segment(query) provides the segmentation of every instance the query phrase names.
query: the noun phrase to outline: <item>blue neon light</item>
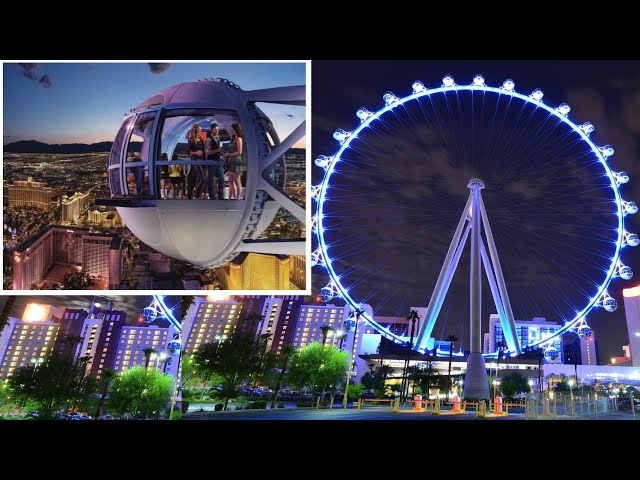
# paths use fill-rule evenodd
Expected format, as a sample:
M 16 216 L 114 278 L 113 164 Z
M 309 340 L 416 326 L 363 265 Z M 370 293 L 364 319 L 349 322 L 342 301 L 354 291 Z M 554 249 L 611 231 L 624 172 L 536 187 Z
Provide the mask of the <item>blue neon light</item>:
M 513 97 L 543 109 L 566 124 L 588 144 L 608 176 L 615 198 L 618 221 L 616 247 L 605 279 L 597 293 L 581 311 L 577 312 L 573 320 L 565 321 L 560 329 L 536 342 L 528 345 L 532 347 L 540 345 L 570 330 L 590 312 L 606 294 L 606 290 L 616 272 L 621 250 L 625 239 L 623 202 L 618 189 L 618 175 L 611 170 L 607 163 L 606 158 L 613 154 L 613 150 L 608 144 L 601 148 L 590 140 L 589 135 L 595 128 L 588 122 L 580 126 L 571 121 L 567 116 L 570 110 L 569 105 L 563 103 L 557 108 L 550 107 L 542 101 L 542 91 L 537 90 L 531 95 L 524 95 L 514 91 L 515 85 L 512 79 L 507 79 L 501 88 L 491 87 L 477 81 L 470 85 L 455 85 L 452 76 L 448 75 L 443 78 L 443 87 L 428 89 L 419 80 L 413 83 L 413 93 L 403 98 L 393 98 L 393 103 L 388 103 L 378 111 L 370 115 L 357 115 L 361 122 L 348 136 L 339 138 L 341 146 L 330 162 L 321 162 L 325 172 L 317 199 L 316 232 L 320 251 L 334 287 L 342 298 L 354 309 L 359 308 L 359 303 L 354 300 L 340 282 L 339 277 L 333 269 L 324 239 L 323 209 L 330 178 L 344 151 L 349 148 L 352 139 L 357 138 L 360 131 L 392 109 L 409 101 L 439 93 L 446 94 L 461 91 L 472 91 L 489 92 Z M 399 344 L 406 344 L 409 339 L 392 333 L 384 328 L 365 312 L 360 316 L 385 337 Z M 340 129 L 335 133 L 348 133 Z M 424 354 L 425 349 L 416 349 Z M 384 98 L 385 102 L 392 98 Z
M 178 333 L 182 333 L 182 325 L 181 321 L 177 320 L 173 314 L 172 309 L 167 306 L 165 302 L 165 295 L 153 295 L 153 297 L 157 303 L 161 310 L 163 314 L 177 331 Z

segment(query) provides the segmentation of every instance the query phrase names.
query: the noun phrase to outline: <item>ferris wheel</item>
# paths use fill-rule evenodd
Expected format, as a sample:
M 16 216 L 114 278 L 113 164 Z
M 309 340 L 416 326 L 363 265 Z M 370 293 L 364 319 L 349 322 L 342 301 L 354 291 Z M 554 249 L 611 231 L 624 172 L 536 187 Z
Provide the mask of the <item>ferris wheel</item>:
M 499 86 L 489 86 L 481 75 L 476 75 L 470 84 L 457 84 L 451 75 L 445 75 L 440 85 L 431 88 L 416 80 L 409 95 L 400 97 L 389 91 L 383 95 L 383 105 L 373 112 L 363 107 L 355 112 L 360 123 L 352 130 L 337 129 L 333 136 L 340 146 L 332 156 L 319 155 L 314 163 L 325 171 L 321 183 L 310 189 L 317 206 L 311 224 L 318 246 L 311 254 L 312 265 L 326 268 L 330 281 L 320 292 L 325 301 L 339 296 L 356 311 L 364 303 L 372 304 L 374 316 L 364 312 L 361 317 L 385 337 L 399 344 L 410 343 L 409 334 L 394 333 L 374 320 L 375 313 L 400 315 L 417 305 L 429 305 L 421 319 L 421 330 L 412 348 L 425 353 L 437 314 L 461 308 L 463 289 L 451 281 L 457 267 L 464 264 L 464 242 L 471 229 L 473 211 L 483 210 L 477 227 L 481 251 L 486 243 L 493 262 L 484 262 L 497 310 L 512 323 L 508 353 L 520 353 L 523 339 L 529 347 L 545 347 L 552 351 L 552 341 L 570 330 L 584 337 L 592 332 L 585 319 L 594 307 L 613 312 L 618 306 L 607 290 L 613 278 L 630 279 L 634 272 L 620 260 L 623 248 L 640 244 L 638 235 L 625 230 L 625 217 L 639 211 L 635 202 L 624 200 L 622 185 L 630 181 L 627 173 L 613 169 L 613 147 L 594 143 L 594 125 L 571 120 L 569 104 L 547 105 L 539 88 L 526 95 L 518 92 L 512 79 L 507 79 Z M 542 330 L 526 339 L 519 338 L 512 320 L 530 320 L 541 315 L 558 324 L 560 328 Z M 447 252 L 446 248 L 461 212 L 463 212 Z M 482 189 L 484 201 L 471 198 Z M 407 224 L 416 232 L 407 235 Z M 411 296 L 410 289 L 423 294 Z M 484 236 L 479 231 L 482 220 Z

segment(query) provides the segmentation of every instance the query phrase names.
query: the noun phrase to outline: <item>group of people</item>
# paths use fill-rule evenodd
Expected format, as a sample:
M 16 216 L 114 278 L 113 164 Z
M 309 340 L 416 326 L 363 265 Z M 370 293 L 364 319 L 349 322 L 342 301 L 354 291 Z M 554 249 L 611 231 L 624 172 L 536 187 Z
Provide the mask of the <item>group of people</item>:
M 223 200 L 225 169 L 229 180 L 229 199 L 240 199 L 242 194 L 242 175 L 246 170 L 246 165 L 243 159 L 244 136 L 241 126 L 237 123 L 231 124 L 232 134 L 231 142 L 224 148 L 219 139 L 219 126 L 215 123 L 211 123 L 209 132 L 204 135 L 200 124 L 194 124 L 189 133 L 188 140 L 188 155 L 191 160 L 208 160 L 216 163 L 209 165 L 162 165 L 160 179 L 161 194 L 162 198 L 169 198 L 169 192 L 172 191 L 172 197 L 183 199 L 186 192 L 186 199 L 196 199 L 207 198 Z M 168 161 L 167 153 L 162 153 L 162 161 Z M 171 160 L 178 160 L 178 155 L 174 154 Z

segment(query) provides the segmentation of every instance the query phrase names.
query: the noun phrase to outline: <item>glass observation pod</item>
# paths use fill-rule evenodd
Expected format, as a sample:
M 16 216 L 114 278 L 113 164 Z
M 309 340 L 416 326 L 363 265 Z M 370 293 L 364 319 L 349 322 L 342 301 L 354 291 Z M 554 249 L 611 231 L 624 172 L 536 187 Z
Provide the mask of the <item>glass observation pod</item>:
M 110 154 L 108 170 L 111 198 L 99 200 L 95 203 L 116 207 L 124 222 L 137 237 L 153 248 L 172 257 L 203 267 L 220 266 L 243 252 L 300 255 L 305 253 L 305 239 L 273 241 L 256 239 L 273 220 L 279 208 L 283 208 L 305 224 L 305 209 L 284 192 L 287 171 L 284 153 L 305 136 L 305 119 L 281 142 L 272 123 L 256 103 L 268 103 L 305 106 L 305 85 L 245 91 L 224 78 L 177 84 L 150 97 L 127 114 L 113 144 Z M 212 123 L 218 124 L 221 154 L 237 152 L 232 142 L 235 131 L 233 125 L 239 125 L 243 133 L 242 155 L 219 157 L 211 153 L 207 139 Z M 195 125 L 201 125 L 200 140 L 191 141 Z

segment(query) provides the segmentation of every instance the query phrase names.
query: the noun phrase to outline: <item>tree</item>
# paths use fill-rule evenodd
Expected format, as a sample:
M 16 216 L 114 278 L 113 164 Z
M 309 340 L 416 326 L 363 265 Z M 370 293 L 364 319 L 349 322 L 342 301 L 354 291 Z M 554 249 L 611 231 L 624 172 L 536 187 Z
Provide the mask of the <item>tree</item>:
M 119 375 L 112 381 L 110 393 L 107 403 L 109 410 L 120 416 L 128 414 L 136 418 L 147 418 L 150 412 L 158 411 L 167 405 L 171 399 L 173 378 L 154 369 L 149 370 L 140 366 L 135 366 Z
M 542 349 L 536 347 L 534 348 L 527 346 L 523 349 L 521 354 L 517 356 L 517 358 L 524 359 L 538 360 L 538 387 L 540 392 L 542 392 L 542 381 L 541 377 L 542 373 L 542 363 L 544 356 Z
M 406 318 L 411 323 L 410 336 L 410 340 L 407 346 L 407 354 L 403 370 L 402 386 L 401 391 L 401 401 L 404 401 L 405 396 L 408 391 L 408 386 L 409 380 L 407 377 L 411 354 L 413 347 L 413 342 L 415 331 L 415 322 L 421 318 L 417 310 L 410 310 Z
M 9 318 L 10 313 L 14 303 L 15 304 L 16 296 L 7 296 L 4 306 L 0 315 L 0 334 L 8 324 Z
M 446 340 L 449 342 L 450 351 L 449 356 L 448 372 L 447 383 L 447 399 L 449 399 L 451 383 L 451 373 L 452 359 L 454 344 L 458 339 L 458 337 L 454 335 L 449 335 Z
M 83 337 L 74 335 L 69 335 L 64 338 L 62 343 L 66 349 L 68 346 L 68 354 L 69 356 L 73 356 L 74 351 L 74 347 L 83 341 L 84 339 Z
M 289 371 L 289 383 L 299 388 L 308 387 L 316 394 L 322 392 L 328 387 L 335 385 L 344 377 L 347 371 L 347 365 L 349 356 L 347 352 L 338 349 L 332 346 L 324 346 L 317 342 L 313 342 L 302 349 L 294 355 Z
M 324 325 L 320 328 L 322 335 L 322 345 L 324 346 L 326 343 L 327 337 L 329 332 L 333 330 L 334 329 L 330 326 L 328 325 Z
M 117 378 L 118 374 L 115 370 L 108 368 L 103 370 L 101 375 L 103 384 L 103 388 L 101 397 L 95 412 L 94 418 L 97 420 L 99 418 L 102 407 L 106 398 L 109 386 L 114 379 Z
M 254 334 L 258 332 L 261 328 L 261 325 L 264 320 L 265 316 L 257 313 L 248 313 L 245 318 L 245 322 L 250 322 L 251 326 L 251 330 Z M 258 325 L 257 327 L 255 326 Z
M 285 375 L 291 358 L 297 351 L 292 345 L 285 345 L 281 350 L 282 368 L 275 387 L 273 397 L 272 396 L 271 408 L 275 408 L 278 395 Z
M 195 296 L 183 296 L 182 299 L 182 318 L 184 319 L 190 307 L 195 301 Z
M 365 391 L 366 390 L 364 385 L 362 384 L 350 384 L 348 388 L 347 389 L 347 397 L 352 400 L 359 398 Z
M 93 278 L 88 274 L 84 272 L 78 271 L 73 271 L 68 273 L 64 276 L 62 288 L 64 290 L 83 290 L 87 289 L 95 284 Z
M 151 355 L 157 353 L 157 351 L 152 347 L 147 347 L 143 349 L 143 352 L 145 356 L 145 369 L 148 369 L 149 364 Z
M 216 395 L 224 400 L 225 410 L 227 409 L 229 400 L 238 396 L 239 392 L 237 386 L 252 377 L 260 376 L 276 366 L 276 356 L 271 352 L 266 351 L 265 344 L 267 339 L 263 336 L 256 338 L 253 332 L 236 329 L 225 342 L 218 344 L 205 344 L 200 347 L 193 357 L 195 362 L 203 372 L 210 372 L 219 376 L 222 380 L 222 390 L 218 391 Z
M 31 400 L 37 404 L 41 418 L 50 418 L 54 409 L 69 402 L 74 403 L 80 401 L 85 394 L 92 393 L 88 387 L 90 382 L 89 378 L 85 373 L 89 357 L 82 357 L 74 360 L 68 356 L 54 353 L 46 359 L 41 365 L 21 367 L 15 370 L 13 375 L 8 379 L 8 387 L 12 393 L 14 399 L 24 401 Z
M 519 394 L 528 392 L 529 390 L 528 380 L 521 374 L 517 372 L 508 374 L 501 378 L 500 389 L 505 398 L 510 399 L 514 399 Z

